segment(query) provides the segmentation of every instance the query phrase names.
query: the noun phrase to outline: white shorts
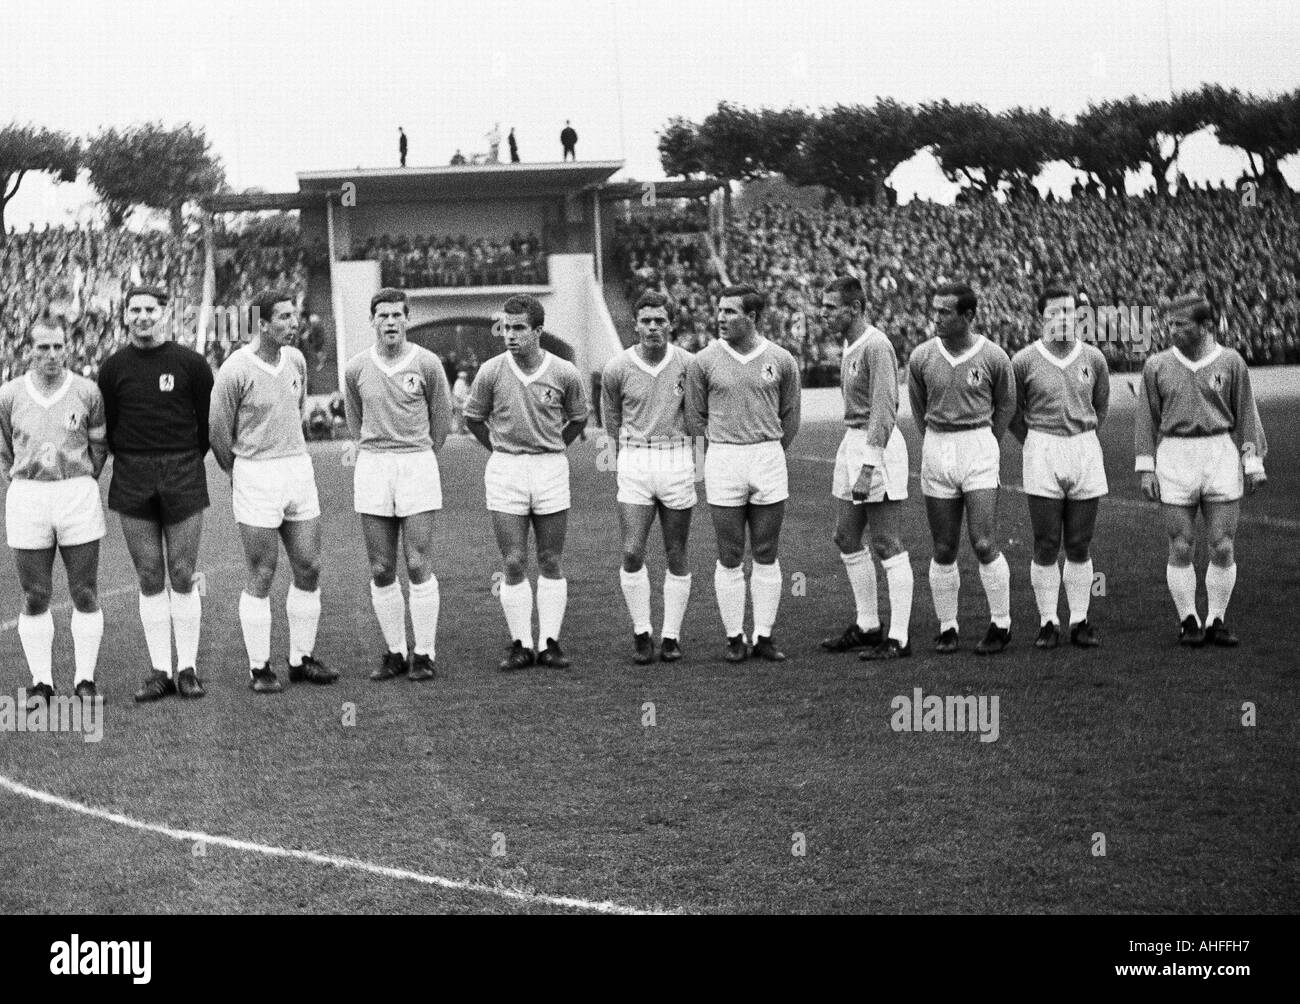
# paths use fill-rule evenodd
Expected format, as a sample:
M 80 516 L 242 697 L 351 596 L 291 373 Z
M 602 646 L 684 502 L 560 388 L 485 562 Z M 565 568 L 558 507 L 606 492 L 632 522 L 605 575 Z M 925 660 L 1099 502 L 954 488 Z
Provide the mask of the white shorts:
M 1095 430 L 1069 436 L 1052 435 L 1029 429 L 1023 447 L 1023 489 L 1027 495 L 1059 499 L 1081 500 L 1098 498 L 1109 493 L 1100 443 Z
M 442 493 L 437 456 L 430 450 L 397 453 L 360 450 L 357 454 L 354 476 L 354 510 L 358 513 L 394 517 L 406 517 L 417 513 L 440 510 L 442 506 Z
M 319 517 L 321 513 L 311 457 L 304 455 L 265 459 L 235 458 L 232 475 L 232 504 L 235 521 L 243 525 L 266 528 L 278 528 L 284 522 L 305 521 Z
M 736 508 L 747 504 L 766 505 L 783 501 L 788 498 L 788 475 L 784 450 L 778 440 L 752 444 L 710 443 L 706 454 L 704 476 L 707 501 L 712 505 Z
M 909 461 L 905 439 L 895 425 L 885 447 L 882 463 L 873 469 L 870 491 L 865 501 L 869 503 L 904 500 L 908 498 Z M 837 451 L 833 476 L 832 493 L 835 498 L 853 502 L 852 490 L 867 457 L 866 429 L 848 428 Z
M 569 463 L 566 453 L 514 454 L 492 451 L 485 469 L 486 506 L 488 510 L 516 515 L 546 515 L 570 509 Z
M 1244 481 L 1242 460 L 1230 435 L 1226 433 L 1215 436 L 1201 437 L 1165 437 L 1157 446 L 1155 464 L 1161 502 L 1183 506 L 1195 505 L 1202 501 L 1228 502 L 1240 500 L 1244 492 Z
M 998 444 L 989 427 L 951 432 L 927 430 L 924 434 L 921 467 L 921 483 L 923 496 L 939 498 L 957 498 L 970 491 L 999 488 L 1000 456 Z
M 13 549 L 42 550 L 58 546 L 73 546 L 101 539 L 107 531 L 97 481 L 87 475 L 58 481 L 39 481 L 19 478 L 10 483 L 6 499 L 6 528 L 8 546 Z
M 659 502 L 669 509 L 680 510 L 690 509 L 697 504 L 695 463 L 691 446 L 685 445 L 680 448 L 665 448 L 625 447 L 619 451 L 617 478 L 618 483 L 617 502 L 626 504 L 652 506 Z

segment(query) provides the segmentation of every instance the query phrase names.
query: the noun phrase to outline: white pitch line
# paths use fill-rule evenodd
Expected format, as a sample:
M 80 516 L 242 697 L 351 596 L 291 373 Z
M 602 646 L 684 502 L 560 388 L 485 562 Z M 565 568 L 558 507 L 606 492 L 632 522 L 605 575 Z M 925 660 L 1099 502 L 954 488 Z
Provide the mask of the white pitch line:
M 1239 517 L 1239 523 L 1276 529 L 1300 532 L 1300 520 L 1243 513 Z M 1107 496 L 1105 501 L 1106 506 L 1116 506 L 1121 508 L 1154 512 L 1153 504 L 1141 500 Z M 835 458 L 807 455 L 789 455 L 790 460 L 823 464 L 834 464 Z M 1021 485 L 1002 483 L 1001 488 L 1023 494 L 1024 490 Z M 919 472 L 912 471 L 909 476 L 910 481 L 920 481 Z
M 209 844 L 243 852 L 291 859 L 439 887 L 448 890 L 502 898 L 528 904 L 561 907 L 615 915 L 643 915 L 655 912 L 625 906 L 609 901 L 596 901 L 509 889 L 382 865 L 358 859 L 269 845 L 197 831 L 183 830 L 145 821 L 66 799 L 22 784 L 0 774 L 0 788 L 50 806 L 133 829 L 156 834 L 181 842 Z

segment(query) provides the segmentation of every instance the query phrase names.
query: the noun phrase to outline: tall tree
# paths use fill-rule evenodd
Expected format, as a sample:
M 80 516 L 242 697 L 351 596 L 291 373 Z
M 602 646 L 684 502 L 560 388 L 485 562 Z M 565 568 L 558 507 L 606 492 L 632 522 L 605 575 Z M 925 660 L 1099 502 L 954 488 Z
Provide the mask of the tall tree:
M 76 180 L 80 159 L 79 143 L 64 133 L 34 126 L 11 123 L 0 130 L 0 246 L 5 243 L 7 236 L 5 213 L 8 203 L 14 198 L 25 175 L 31 171 L 51 173 L 58 182 L 71 182 Z
M 687 178 L 705 172 L 704 156 L 698 127 L 685 117 L 672 117 L 659 136 L 658 147 L 662 169 L 668 177 L 681 176 Z
M 1104 102 L 1100 105 L 1090 104 L 1068 131 L 1066 158 L 1072 166 L 1088 174 L 1101 184 L 1109 197 L 1118 198 L 1125 194 L 1125 175 L 1140 168 L 1147 149 L 1141 131 L 1135 127 L 1131 117 L 1115 112 L 1116 102 Z
M 142 205 L 168 212 L 174 238 L 180 240 L 184 231 L 184 205 L 220 191 L 225 180 L 220 160 L 210 152 L 210 144 L 202 130 L 187 123 L 170 130 L 160 123 L 151 123 L 118 132 L 115 128 L 102 131 L 89 142 L 83 163 L 91 171 L 91 183 L 108 207 L 110 221 L 123 218 L 129 207 Z
M 924 142 L 918 133 L 917 114 L 913 108 L 890 99 L 879 99 L 874 107 L 859 105 L 839 105 L 820 114 L 810 122 L 804 143 L 804 155 L 791 179 L 802 184 L 821 184 L 837 193 L 849 204 L 861 204 L 877 198 L 890 174 L 922 146 Z
M 706 173 L 714 177 L 736 180 L 747 180 L 761 176 L 767 171 L 763 162 L 764 151 L 760 136 L 760 116 L 751 110 L 723 101 L 701 123 L 698 130 Z
M 1201 93 L 1205 103 L 1207 120 L 1213 127 L 1220 143 L 1241 149 L 1246 153 L 1252 174 L 1262 186 L 1284 190 L 1289 189 L 1279 167 L 1280 161 L 1300 150 L 1300 89 L 1286 94 L 1261 98 L 1249 95 L 1243 96 L 1235 89 L 1227 90 L 1217 85 L 1207 85 Z
M 1067 157 L 1068 128 L 1046 110 L 1033 111 L 1017 107 L 996 115 L 980 105 L 952 104 L 947 100 L 922 106 L 918 118 L 919 131 L 925 145 L 931 146 L 946 177 L 955 183 L 964 178 L 977 193 L 988 196 L 996 193 L 1004 180 L 1022 187 L 1032 181 L 1049 161 Z

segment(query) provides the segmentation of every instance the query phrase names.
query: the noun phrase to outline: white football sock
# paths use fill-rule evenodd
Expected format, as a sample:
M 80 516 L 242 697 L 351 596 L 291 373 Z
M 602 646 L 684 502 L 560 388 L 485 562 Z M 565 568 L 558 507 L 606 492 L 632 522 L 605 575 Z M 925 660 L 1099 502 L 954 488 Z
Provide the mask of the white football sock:
M 87 613 L 74 609 L 71 618 L 71 631 L 74 647 L 75 678 L 74 685 L 86 681 L 93 681 L 104 628 L 104 619 L 102 609 Z
M 409 603 L 413 630 L 414 651 L 418 654 L 426 654 L 432 659 L 436 658 L 436 638 L 440 607 L 440 587 L 436 576 L 431 575 L 429 579 L 420 584 L 411 583 Z
M 241 591 L 238 612 L 249 664 L 251 669 L 260 669 L 269 662 L 271 641 L 272 611 L 269 597 L 257 598 L 245 591 Z
M 1207 624 L 1211 624 L 1217 619 L 1226 619 L 1226 611 L 1236 582 L 1237 568 L 1235 561 L 1231 566 L 1221 567 L 1212 563 L 1208 566 L 1205 579 L 1208 601 Z
M 380 587 L 372 580 L 370 588 L 373 607 L 386 645 L 390 652 L 399 652 L 404 658 L 408 652 L 405 625 L 405 603 L 399 582 L 396 580 L 387 586 Z
M 1004 555 L 1000 553 L 994 561 L 987 564 L 980 564 L 979 571 L 990 609 L 990 621 L 1000 628 L 1006 629 L 1010 627 L 1010 579 L 1009 566 Z
M 1087 619 L 1090 601 L 1094 570 L 1091 558 L 1079 564 L 1067 559 L 1062 577 L 1069 610 L 1069 620 L 1071 626 Z
M 197 588 L 192 588 L 189 593 L 170 592 L 170 610 L 177 657 L 177 669 L 195 668 L 200 637 L 201 621 L 201 597 Z
M 165 589 L 160 593 L 150 596 L 139 593 L 139 611 L 151 664 L 154 669 L 166 673 L 169 677 L 173 675 L 172 662 L 172 625 L 168 594 Z
M 1041 565 L 1031 560 L 1030 579 L 1040 617 L 1040 627 L 1052 623 L 1060 624 L 1057 612 L 1061 582 L 1060 566 L 1055 562 L 1049 565 Z
M 690 574 L 679 576 L 667 571 L 665 573 L 663 590 L 664 598 L 664 617 L 661 638 L 670 639 L 678 639 L 691 592 L 692 578 Z
M 499 596 L 512 640 L 521 642 L 525 648 L 533 649 L 532 633 L 533 590 L 528 578 L 513 586 L 502 581 Z
M 718 607 L 726 636 L 730 638 L 743 634 L 743 627 L 745 607 L 745 583 L 743 566 L 728 568 L 718 562 L 715 567 L 714 583 Z
M 289 663 L 293 666 L 300 666 L 304 656 L 313 655 L 321 612 L 321 594 L 319 588 L 310 592 L 300 589 L 291 583 L 286 597 L 285 608 L 289 631 Z
M 556 579 L 539 576 L 537 583 L 538 639 L 539 651 L 550 639 L 558 642 L 567 605 L 567 579 L 563 578 Z
M 936 617 L 939 622 L 939 632 L 958 628 L 957 618 L 960 583 L 960 575 L 958 566 L 955 562 L 950 565 L 941 565 L 932 558 L 929 568 L 929 580 Z
M 47 609 L 44 613 L 37 615 L 20 614 L 18 620 L 18 632 L 34 685 L 42 683 L 52 687 L 52 646 L 55 630 L 52 613 Z
M 627 608 L 632 622 L 634 634 L 640 635 L 651 631 L 650 581 L 647 568 L 643 565 L 638 571 L 632 573 L 620 567 L 620 583 Z
M 854 598 L 856 613 L 856 623 L 860 630 L 867 632 L 878 629 L 880 625 L 878 610 L 877 580 L 872 557 L 866 549 L 848 554 L 841 553 L 840 557 L 845 567 Z
M 754 561 L 751 570 L 750 587 L 755 637 L 771 638 L 781 598 L 783 583 L 779 560 L 767 565 Z
M 911 610 L 913 601 L 914 577 L 908 552 L 904 551 L 881 562 L 886 574 L 890 606 L 890 629 L 887 636 L 898 641 L 900 646 L 906 646 L 909 639 Z
M 1167 584 L 1175 605 L 1179 622 L 1196 615 L 1196 574 L 1193 566 L 1177 567 L 1167 563 L 1166 572 Z

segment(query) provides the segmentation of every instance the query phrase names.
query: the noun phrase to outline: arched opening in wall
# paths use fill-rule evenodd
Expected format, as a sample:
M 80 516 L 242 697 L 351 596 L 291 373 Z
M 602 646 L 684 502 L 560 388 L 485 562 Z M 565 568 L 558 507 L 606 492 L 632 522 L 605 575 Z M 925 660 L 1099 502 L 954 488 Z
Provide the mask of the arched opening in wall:
M 407 339 L 433 352 L 441 358 L 448 372 L 449 381 L 454 382 L 458 370 L 466 370 L 470 380 L 485 360 L 504 351 L 504 341 L 493 332 L 494 320 L 490 317 L 460 316 L 427 322 L 408 328 Z M 577 357 L 574 349 L 562 339 L 544 330 L 541 339 L 542 348 L 571 362 Z

